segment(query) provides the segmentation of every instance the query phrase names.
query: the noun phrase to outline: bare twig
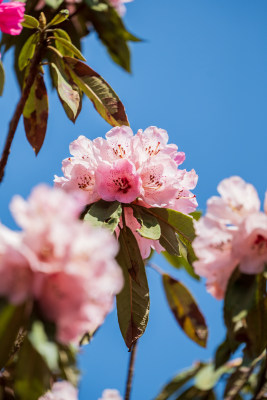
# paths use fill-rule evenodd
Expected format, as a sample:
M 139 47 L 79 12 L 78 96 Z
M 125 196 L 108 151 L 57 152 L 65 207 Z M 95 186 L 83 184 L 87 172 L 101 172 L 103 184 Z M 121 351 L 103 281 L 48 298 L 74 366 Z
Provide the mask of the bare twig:
M 132 348 L 131 353 L 128 370 L 128 374 L 126 386 L 125 400 L 130 400 L 131 391 L 132 387 L 132 383 L 134 371 L 134 365 L 136 357 L 137 344 L 137 340 L 133 345 Z

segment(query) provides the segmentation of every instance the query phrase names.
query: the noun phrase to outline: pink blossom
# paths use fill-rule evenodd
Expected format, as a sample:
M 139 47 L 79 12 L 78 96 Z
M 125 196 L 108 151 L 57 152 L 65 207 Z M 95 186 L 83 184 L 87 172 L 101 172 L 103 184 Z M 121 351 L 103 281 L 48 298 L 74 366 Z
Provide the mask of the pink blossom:
M 107 201 L 114 201 L 116 200 L 125 203 L 129 203 L 133 201 L 140 195 L 141 185 L 142 184 L 141 179 L 135 168 L 134 164 L 126 159 L 119 159 L 112 164 L 104 163 L 99 165 L 96 171 L 96 185 L 97 191 L 101 197 L 103 199 Z
M 24 20 L 25 3 L 17 1 L 13 1 L 6 3 L 2 3 L 3 0 L 0 0 L 0 30 L 5 33 L 12 35 L 20 35 L 22 28 L 21 22 Z
M 133 0 L 109 0 L 110 4 L 116 9 L 119 14 L 119 15 L 123 16 L 125 14 L 126 10 L 125 5 L 124 7 L 124 3 L 130 2 Z
M 55 382 L 52 387 L 51 391 L 49 391 L 39 398 L 39 400 L 78 400 L 78 391 L 70 382 L 66 381 L 61 381 L 59 382 Z
M 218 190 L 222 197 L 213 197 L 208 200 L 207 215 L 202 218 L 195 224 L 197 236 L 193 243 L 193 247 L 198 259 L 194 264 L 195 269 L 198 274 L 207 278 L 207 287 L 209 292 L 213 294 L 216 298 L 223 298 L 229 278 L 237 265 L 242 273 L 253 274 L 262 272 L 267 261 L 267 228 L 266 201 L 265 202 L 265 213 L 260 212 L 260 202 L 255 188 L 250 184 L 248 184 L 239 177 L 235 176 L 224 180 L 219 184 Z
M 118 250 L 118 245 L 113 236 L 103 229 L 92 228 L 88 223 L 84 223 L 78 219 L 82 207 L 83 201 L 75 191 L 73 195 L 69 195 L 60 189 L 43 186 L 36 187 L 27 202 L 18 196 L 12 201 L 11 208 L 16 220 L 24 230 L 16 233 L 0 227 L 0 270 L 2 274 L 0 285 L 0 295 L 7 296 L 11 302 L 17 304 L 28 299 L 36 301 L 44 319 L 55 323 L 57 330 L 57 339 L 63 343 L 77 342 L 84 332 L 93 331 L 102 324 L 107 313 L 112 309 L 114 297 L 121 289 L 123 284 L 122 271 L 114 260 Z
M 117 390 L 113 389 L 105 389 L 102 394 L 102 398 L 98 400 L 122 400 L 122 398 Z

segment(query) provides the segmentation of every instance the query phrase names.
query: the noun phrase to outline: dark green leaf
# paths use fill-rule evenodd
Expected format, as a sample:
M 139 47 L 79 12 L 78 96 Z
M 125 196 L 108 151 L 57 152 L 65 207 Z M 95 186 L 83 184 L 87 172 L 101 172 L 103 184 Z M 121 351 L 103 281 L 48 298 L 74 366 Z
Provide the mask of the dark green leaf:
M 99 200 L 99 201 L 93 204 L 90 207 L 88 211 L 85 215 L 83 219 L 90 222 L 94 226 L 104 226 L 114 232 L 119 223 L 122 212 L 122 208 L 120 203 L 116 201 L 112 202 L 107 202 L 103 200 Z
M 98 9 L 96 8 L 97 4 L 91 5 L 87 3 L 89 6 L 90 18 L 99 37 L 103 43 L 106 47 L 113 60 L 119 65 L 127 71 L 130 72 L 130 52 L 126 41 L 138 41 L 140 40 L 127 31 L 125 27 L 121 18 L 116 11 L 108 2 L 104 1 L 98 2 Z M 100 4 L 104 4 L 108 7 L 102 8 L 100 11 L 99 6 Z
M 189 388 L 176 398 L 176 400 L 216 400 L 216 398 L 213 391 L 202 391 L 193 386 Z
M 191 379 L 193 378 L 198 371 L 202 368 L 203 364 L 198 363 L 191 368 L 187 370 L 183 371 L 172 379 L 172 381 L 167 384 L 163 389 L 159 395 L 154 399 L 156 400 L 166 400 L 170 398 L 172 396 L 185 384 Z
M 140 223 L 141 227 L 138 231 L 142 237 L 149 238 L 147 239 L 157 240 L 159 239 L 161 235 L 161 231 L 160 226 L 156 218 L 152 215 L 146 212 L 146 208 L 140 207 L 135 207 L 133 204 L 133 212 L 134 216 L 138 221 Z
M 36 32 L 28 38 L 21 50 L 20 55 L 19 53 L 18 63 L 19 69 L 22 70 L 26 67 L 32 58 L 34 54 L 39 33 Z
M 66 20 L 69 16 L 69 11 L 66 9 L 62 9 L 64 10 L 60 10 L 58 14 L 47 24 L 47 28 L 49 26 L 53 26 L 61 23 Z
M 205 320 L 196 303 L 194 299 L 188 289 L 178 281 L 166 274 L 163 274 L 162 278 L 166 296 L 170 307 L 177 321 L 181 327 L 188 337 L 201 346 L 206 347 L 208 332 Z
M 23 328 L 28 316 L 28 308 L 26 304 L 21 305 L 17 306 L 10 304 L 2 303 L 0 311 L 0 370 L 4 367 L 10 356 L 16 339 L 21 328 Z
M 68 118 L 73 122 L 75 122 L 81 110 L 82 101 L 81 100 L 81 93 L 79 89 L 70 76 L 66 72 L 60 60 L 56 63 L 58 64 L 52 63 L 50 64 L 52 73 L 53 83 L 57 90 L 58 95 L 61 102 Z
M 39 21 L 35 18 L 29 15 L 24 14 L 24 19 L 22 23 L 21 23 L 23 27 L 31 29 L 37 29 L 39 26 Z
M 5 78 L 5 73 L 3 65 L 0 59 L 0 96 L 2 96 L 4 88 Z
M 26 338 L 20 351 L 18 359 L 16 366 L 15 375 L 15 382 L 14 387 L 16 396 L 21 400 L 36 400 L 43 395 L 46 391 L 50 389 L 50 383 L 52 378 L 51 373 L 46 363 L 42 357 L 32 345 L 30 341 Z
M 93 103 L 94 106 L 99 113 L 107 122 L 113 126 L 129 125 L 129 123 L 123 105 L 117 95 L 102 77 L 85 64 L 71 57 L 63 57 L 63 58 L 74 81 L 79 87 Z
M 55 41 L 55 45 L 61 56 L 68 56 L 73 57 L 74 55 L 74 53 L 69 49 L 63 46 L 59 41 Z M 54 30 L 53 31 L 53 35 L 56 37 L 62 38 L 66 40 L 71 43 L 71 41 L 70 37 L 66 31 L 62 29 L 56 29 Z
M 117 307 L 119 324 L 122 335 L 128 348 L 130 349 L 137 339 L 143 335 L 147 325 L 149 313 L 149 290 L 144 265 L 137 242 L 131 230 L 127 227 L 120 231 L 119 239 L 120 249 L 117 260 L 123 271 L 124 277 L 124 286 L 122 290 L 117 296 Z
M 48 113 L 48 99 L 45 85 L 43 77 L 40 73 L 37 74 L 33 85 L 23 111 L 24 123 L 27 138 L 35 153 L 37 155 L 41 148 L 45 137 L 47 125 Z
M 238 348 L 239 344 L 237 341 L 233 347 L 233 343 L 228 340 L 228 338 L 226 338 L 224 342 L 220 343 L 222 344 L 217 348 L 215 358 L 215 367 L 216 369 L 220 367 L 228 361 L 232 353 Z

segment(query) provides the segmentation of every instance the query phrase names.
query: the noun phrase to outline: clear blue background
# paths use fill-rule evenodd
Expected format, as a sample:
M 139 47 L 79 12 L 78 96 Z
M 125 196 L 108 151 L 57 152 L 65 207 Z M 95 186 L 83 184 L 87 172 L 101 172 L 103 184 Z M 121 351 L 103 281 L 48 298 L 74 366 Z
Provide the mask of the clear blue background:
M 201 210 L 205 209 L 206 199 L 216 193 L 216 187 L 220 180 L 231 175 L 239 175 L 256 186 L 262 200 L 266 189 L 267 105 L 267 0 L 136 0 L 127 5 L 126 24 L 131 31 L 144 39 L 143 43 L 132 45 L 132 75 L 127 74 L 111 62 L 104 48 L 94 35 L 84 40 L 84 53 L 90 66 L 103 75 L 118 93 L 125 105 L 133 131 L 152 125 L 167 129 L 172 143 L 176 143 L 187 156 L 185 167 L 189 169 L 194 168 L 200 176 L 196 192 Z M 159 255 L 154 261 L 188 285 L 191 289 L 206 317 L 210 331 L 207 349 L 202 349 L 193 343 L 181 332 L 167 306 L 159 276 L 155 271 L 148 271 L 151 294 L 151 313 L 147 330 L 139 344 L 132 400 L 152 400 L 164 384 L 179 370 L 192 364 L 194 360 L 211 358 L 217 345 L 224 337 L 221 304 L 206 293 L 204 284 L 198 284 L 181 272 L 168 267 Z M 13 229 L 15 225 L 8 209 L 10 198 L 17 193 L 27 197 L 33 186 L 41 182 L 52 184 L 54 174 L 61 175 L 61 160 L 69 155 L 68 144 L 82 133 L 92 139 L 105 134 L 109 127 L 97 114 L 88 100 L 84 100 L 82 112 L 74 126 L 65 116 L 55 93 L 50 91 L 50 112 L 47 136 L 43 147 L 37 159 L 26 141 L 22 122 L 16 134 L 4 181 L 0 187 L 1 221 Z M 108 317 L 91 344 L 83 349 L 80 363 L 83 373 L 80 394 L 80 400 L 99 399 L 104 388 L 118 388 L 123 395 L 129 354 L 120 335 L 115 311 Z M 4 95 L 0 100 L 0 143 L 2 148 L 7 130 L 7 126 L 19 97 L 19 93 L 11 66 L 11 53 L 4 60 L 7 74 L 7 82 Z

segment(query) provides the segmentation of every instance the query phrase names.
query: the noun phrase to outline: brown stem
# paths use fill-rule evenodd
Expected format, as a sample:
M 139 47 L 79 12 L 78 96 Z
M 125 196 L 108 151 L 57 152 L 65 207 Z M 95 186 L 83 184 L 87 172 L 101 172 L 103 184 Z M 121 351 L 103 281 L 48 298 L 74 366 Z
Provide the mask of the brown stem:
M 131 353 L 128 370 L 128 374 L 126 386 L 126 391 L 124 400 L 130 400 L 131 391 L 132 387 L 132 383 L 134 371 L 134 365 L 136 357 L 137 344 L 137 340 L 133 345 L 132 348 Z
M 21 97 L 17 105 L 13 116 L 10 122 L 9 129 L 4 147 L 0 161 L 0 182 L 2 181 L 10 152 L 10 150 L 19 121 L 20 118 L 23 112 L 24 107 L 29 95 L 30 91 L 35 79 L 38 70 L 38 66 L 41 60 L 42 56 L 42 51 L 44 47 L 44 37 L 41 32 L 40 41 L 36 48 L 36 50 L 31 62 L 28 75 L 26 79 L 24 87 L 22 92 Z

